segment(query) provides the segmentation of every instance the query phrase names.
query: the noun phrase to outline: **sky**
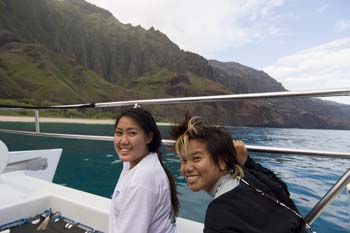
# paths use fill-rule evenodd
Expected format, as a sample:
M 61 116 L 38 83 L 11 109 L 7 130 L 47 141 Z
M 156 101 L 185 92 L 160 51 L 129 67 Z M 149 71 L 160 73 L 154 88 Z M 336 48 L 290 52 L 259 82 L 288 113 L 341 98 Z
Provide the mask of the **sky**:
M 179 46 L 182 50 L 194 52 L 208 59 L 213 59 L 225 62 L 233 61 L 265 72 L 282 84 L 289 91 L 302 91 L 350 88 L 350 0 L 239 0 L 96 0 L 87 0 L 92 3 L 111 12 L 120 22 L 142 27 L 146 29 L 153 27 L 167 35 L 169 39 Z M 329 99 L 343 103 L 350 104 L 350 96 L 345 97 L 336 97 Z

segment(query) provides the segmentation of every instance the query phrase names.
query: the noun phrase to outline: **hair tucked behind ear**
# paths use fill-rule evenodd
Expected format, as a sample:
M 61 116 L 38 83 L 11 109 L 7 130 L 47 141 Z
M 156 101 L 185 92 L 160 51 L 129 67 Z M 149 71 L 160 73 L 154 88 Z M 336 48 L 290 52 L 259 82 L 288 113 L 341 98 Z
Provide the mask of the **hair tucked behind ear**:
M 162 155 L 160 151 L 161 143 L 161 134 L 151 113 L 144 109 L 140 108 L 131 108 L 124 111 L 116 118 L 115 127 L 116 128 L 120 119 L 125 116 L 131 118 L 144 130 L 146 134 L 153 133 L 153 137 L 151 141 L 148 145 L 149 151 L 157 153 L 160 162 L 167 176 L 169 183 L 171 194 L 172 211 L 176 217 L 179 210 L 179 201 L 177 195 L 176 186 L 175 181 L 171 173 L 163 163 L 162 159 Z

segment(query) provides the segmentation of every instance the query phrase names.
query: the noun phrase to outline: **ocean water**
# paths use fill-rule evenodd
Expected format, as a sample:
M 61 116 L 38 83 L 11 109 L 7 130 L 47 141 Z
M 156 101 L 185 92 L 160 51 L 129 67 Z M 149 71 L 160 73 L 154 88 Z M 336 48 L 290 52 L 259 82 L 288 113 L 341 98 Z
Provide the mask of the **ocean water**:
M 112 142 L 85 140 L 49 138 L 44 137 L 24 136 L 0 133 L 0 140 L 6 143 L 10 151 L 38 149 L 63 148 L 63 153 L 53 182 L 106 197 L 111 196 L 122 167 L 114 150 Z M 305 216 L 310 210 L 338 179 L 350 166 L 350 160 L 340 159 L 277 154 L 259 153 L 249 153 L 255 160 L 273 171 L 288 184 L 291 195 L 302 215 Z M 277 129 L 273 128 L 244 128 L 228 127 L 233 137 L 237 139 L 242 139 L 246 144 L 253 145 L 287 147 L 304 149 L 350 152 L 350 131 L 334 130 Z M 180 163 L 175 154 L 170 152 L 163 148 L 164 160 L 176 179 L 181 202 L 180 216 L 197 221 L 203 222 L 207 205 L 211 199 L 205 192 L 193 193 L 188 189 L 184 179 L 179 172 Z M 312 225 L 318 233 L 340 232 L 350 232 L 350 199 L 345 189 L 343 190 Z M 41 123 L 41 132 L 48 132 L 100 135 L 113 135 L 113 125 L 97 125 L 50 123 Z M 0 122 L 0 128 L 35 131 L 33 123 L 22 123 Z M 163 138 L 167 138 L 168 127 L 160 127 Z

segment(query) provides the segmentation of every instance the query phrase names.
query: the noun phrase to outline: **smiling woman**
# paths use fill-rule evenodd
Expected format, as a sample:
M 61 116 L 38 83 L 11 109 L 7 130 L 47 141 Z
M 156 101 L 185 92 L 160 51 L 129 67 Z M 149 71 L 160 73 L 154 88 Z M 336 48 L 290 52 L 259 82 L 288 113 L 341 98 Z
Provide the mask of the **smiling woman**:
M 246 165 L 243 169 L 236 159 L 236 152 L 232 142 L 231 136 L 227 129 L 222 127 L 207 125 L 201 122 L 200 118 L 186 115 L 185 121 L 178 125 L 172 127 L 171 135 L 176 139 L 175 149 L 181 159 L 181 172 L 184 176 L 189 187 L 193 192 L 204 190 L 215 199 L 209 204 L 205 217 L 204 233 L 227 232 L 253 232 L 258 233 L 269 232 L 274 233 L 295 232 L 303 232 L 303 220 L 284 187 L 260 170 L 249 169 Z
M 124 117 L 119 120 L 117 127 L 115 131 L 114 138 L 115 148 L 118 154 L 120 159 L 125 162 L 130 162 L 130 169 L 131 169 L 140 162 L 143 158 L 149 154 L 149 150 L 148 145 L 151 141 L 154 133 L 150 132 L 146 134 L 144 130 L 140 127 L 136 121 L 129 117 Z
M 206 145 L 197 140 L 193 139 L 188 144 L 188 149 L 190 153 L 185 152 L 183 147 L 180 152 L 181 162 L 181 173 L 184 175 L 189 187 L 193 191 L 197 191 L 201 190 L 210 191 L 211 187 L 213 187 L 218 179 L 225 174 L 224 167 L 219 167 L 214 165 L 211 161 L 210 155 L 206 149 Z
M 123 112 L 117 117 L 115 125 L 114 145 L 120 159 L 124 162 L 122 171 L 112 197 L 109 232 L 114 233 L 139 232 L 158 233 L 172 233 L 176 232 L 175 218 L 177 215 L 179 206 L 176 192 L 176 188 L 174 180 L 167 168 L 163 165 L 160 151 L 161 141 L 160 132 L 153 117 L 148 111 L 138 108 L 133 108 Z

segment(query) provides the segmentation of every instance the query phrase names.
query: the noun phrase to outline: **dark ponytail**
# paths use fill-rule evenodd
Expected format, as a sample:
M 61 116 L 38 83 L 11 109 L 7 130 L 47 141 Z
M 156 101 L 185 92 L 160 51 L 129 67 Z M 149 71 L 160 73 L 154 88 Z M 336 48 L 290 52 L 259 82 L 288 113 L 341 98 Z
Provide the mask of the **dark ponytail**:
M 163 163 L 162 158 L 162 154 L 160 151 L 161 143 L 161 136 L 160 132 L 152 115 L 147 111 L 141 108 L 131 108 L 122 112 L 117 118 L 115 124 L 115 128 L 116 128 L 120 119 L 125 116 L 129 117 L 136 121 L 139 125 L 147 134 L 151 132 L 153 133 L 152 141 L 148 145 L 150 153 L 151 152 L 157 153 L 160 162 L 167 176 L 169 182 L 171 197 L 172 211 L 175 218 L 178 214 L 179 210 L 179 201 L 177 196 L 176 185 L 175 181 L 171 173 L 168 169 Z
M 179 208 L 180 204 L 178 199 L 175 180 L 168 168 L 163 164 L 162 157 L 162 153 L 159 151 L 157 152 L 158 158 L 168 178 L 169 183 L 171 192 L 171 196 L 172 210 L 176 218 L 177 214 L 178 216 Z

